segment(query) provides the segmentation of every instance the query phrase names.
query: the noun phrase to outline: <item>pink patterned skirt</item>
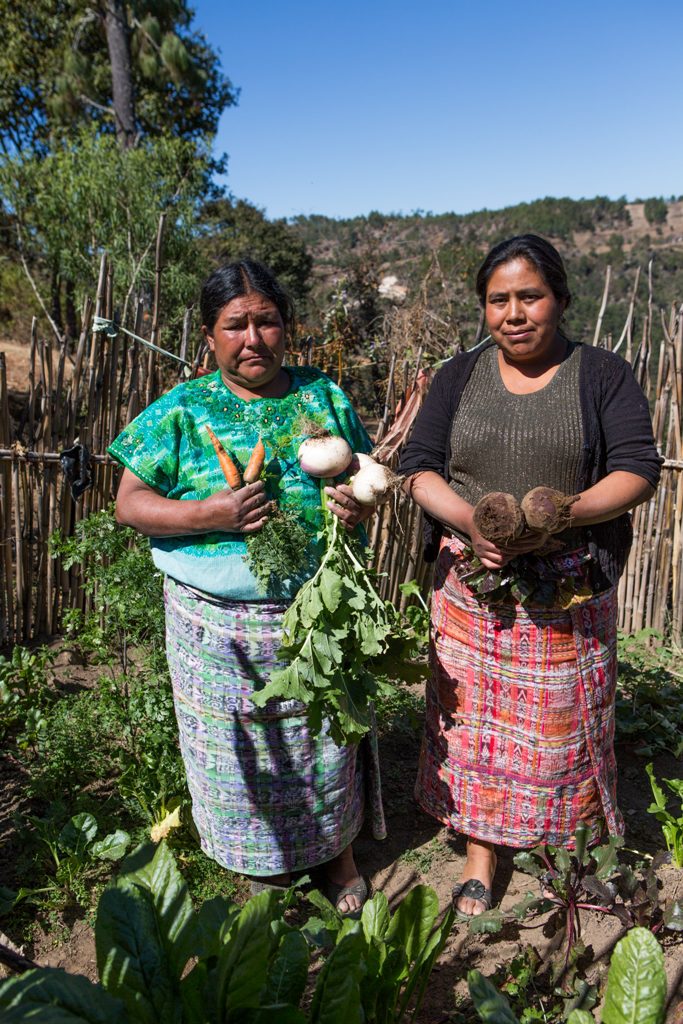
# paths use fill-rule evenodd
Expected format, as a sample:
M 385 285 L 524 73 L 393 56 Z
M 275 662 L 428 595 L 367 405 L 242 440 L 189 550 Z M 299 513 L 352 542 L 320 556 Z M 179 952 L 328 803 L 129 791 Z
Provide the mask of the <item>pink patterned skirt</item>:
M 488 605 L 477 599 L 456 572 L 465 546 L 456 538 L 444 538 L 437 563 L 432 612 L 431 679 L 427 686 L 427 714 L 415 795 L 423 810 L 458 831 L 481 840 L 517 847 L 529 847 L 541 842 L 571 847 L 578 821 L 589 823 L 592 840 L 597 840 L 605 829 L 614 835 L 623 833 L 623 821 L 616 803 L 616 764 L 613 750 L 616 673 L 616 591 L 615 587 L 566 608 L 527 605 Z

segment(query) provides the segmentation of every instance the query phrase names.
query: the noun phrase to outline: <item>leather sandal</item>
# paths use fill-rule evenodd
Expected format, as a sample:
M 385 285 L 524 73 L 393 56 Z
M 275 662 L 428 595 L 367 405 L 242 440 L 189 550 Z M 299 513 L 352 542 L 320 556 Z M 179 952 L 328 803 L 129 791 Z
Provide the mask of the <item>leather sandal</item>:
M 452 905 L 456 915 L 462 920 L 469 920 L 480 915 L 478 913 L 472 914 L 465 913 L 458 908 L 456 904 L 458 899 L 462 897 L 471 898 L 484 904 L 485 910 L 490 910 L 493 905 L 492 889 L 487 889 L 481 881 L 475 878 L 456 884 L 453 888 L 451 894 Z
M 365 879 L 361 875 L 357 882 L 349 886 L 344 886 L 330 881 L 326 881 L 324 887 L 324 894 L 342 916 L 355 920 L 359 919 L 361 915 L 363 906 L 368 898 L 369 893 L 368 886 Z M 346 911 L 339 910 L 339 905 L 343 899 L 348 896 L 354 896 L 360 901 L 360 905 L 356 910 Z

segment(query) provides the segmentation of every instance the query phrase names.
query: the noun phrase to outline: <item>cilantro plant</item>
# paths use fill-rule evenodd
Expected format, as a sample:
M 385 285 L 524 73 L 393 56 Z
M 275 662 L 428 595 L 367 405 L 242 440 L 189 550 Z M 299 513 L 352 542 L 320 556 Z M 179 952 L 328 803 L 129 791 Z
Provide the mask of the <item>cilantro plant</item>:
M 391 603 L 382 599 L 374 587 L 371 573 L 364 564 L 362 550 L 358 541 L 348 535 L 337 518 L 326 511 L 327 550 L 316 573 L 301 589 L 284 617 L 281 654 L 288 664 L 272 673 L 269 683 L 252 698 L 261 707 L 271 698 L 296 699 L 306 704 L 309 726 L 315 735 L 320 732 L 324 720 L 328 720 L 332 738 L 339 745 L 355 743 L 369 730 L 372 720 L 372 701 L 377 695 L 391 693 L 395 687 L 387 680 L 412 673 L 418 677 L 409 661 L 417 655 L 420 639 L 419 632 Z
M 283 580 L 296 579 L 305 567 L 310 538 L 298 518 L 291 510 L 278 508 L 257 533 L 248 535 L 246 541 L 247 553 L 245 558 L 258 583 L 263 594 L 271 594 L 274 587 Z

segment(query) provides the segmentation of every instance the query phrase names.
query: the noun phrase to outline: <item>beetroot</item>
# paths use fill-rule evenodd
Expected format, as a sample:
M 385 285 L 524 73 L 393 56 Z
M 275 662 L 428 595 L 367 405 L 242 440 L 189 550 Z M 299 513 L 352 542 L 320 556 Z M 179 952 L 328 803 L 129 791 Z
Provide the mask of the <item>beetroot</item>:
M 475 527 L 484 538 L 497 545 L 504 545 L 516 539 L 523 533 L 525 526 L 524 516 L 519 503 L 513 495 L 503 492 L 492 492 L 482 497 L 476 505 L 473 514 L 473 522 Z
M 552 488 L 540 486 L 528 492 L 522 500 L 521 506 L 528 528 L 534 531 L 551 534 L 560 533 L 571 524 L 571 508 L 578 499 L 578 495 L 569 496 Z

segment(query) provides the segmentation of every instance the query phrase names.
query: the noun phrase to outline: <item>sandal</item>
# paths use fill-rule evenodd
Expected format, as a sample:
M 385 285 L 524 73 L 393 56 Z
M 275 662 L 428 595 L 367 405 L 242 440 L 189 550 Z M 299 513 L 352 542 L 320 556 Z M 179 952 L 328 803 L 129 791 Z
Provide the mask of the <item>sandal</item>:
M 335 907 L 342 917 L 358 920 L 361 915 L 363 906 L 368 898 L 369 893 L 368 886 L 364 878 L 360 876 L 357 882 L 349 886 L 344 886 L 330 881 L 326 881 L 324 887 L 324 893 L 327 898 Z M 347 896 L 356 896 L 360 902 L 360 906 L 356 910 L 348 911 L 343 911 L 339 910 L 339 904 Z
M 478 913 L 470 914 L 461 911 L 456 905 L 457 900 L 463 896 L 483 903 L 486 911 L 490 910 L 493 905 L 492 889 L 487 889 L 481 881 L 475 878 L 456 884 L 453 888 L 451 894 L 451 901 L 456 916 L 463 920 L 469 920 L 480 915 Z

